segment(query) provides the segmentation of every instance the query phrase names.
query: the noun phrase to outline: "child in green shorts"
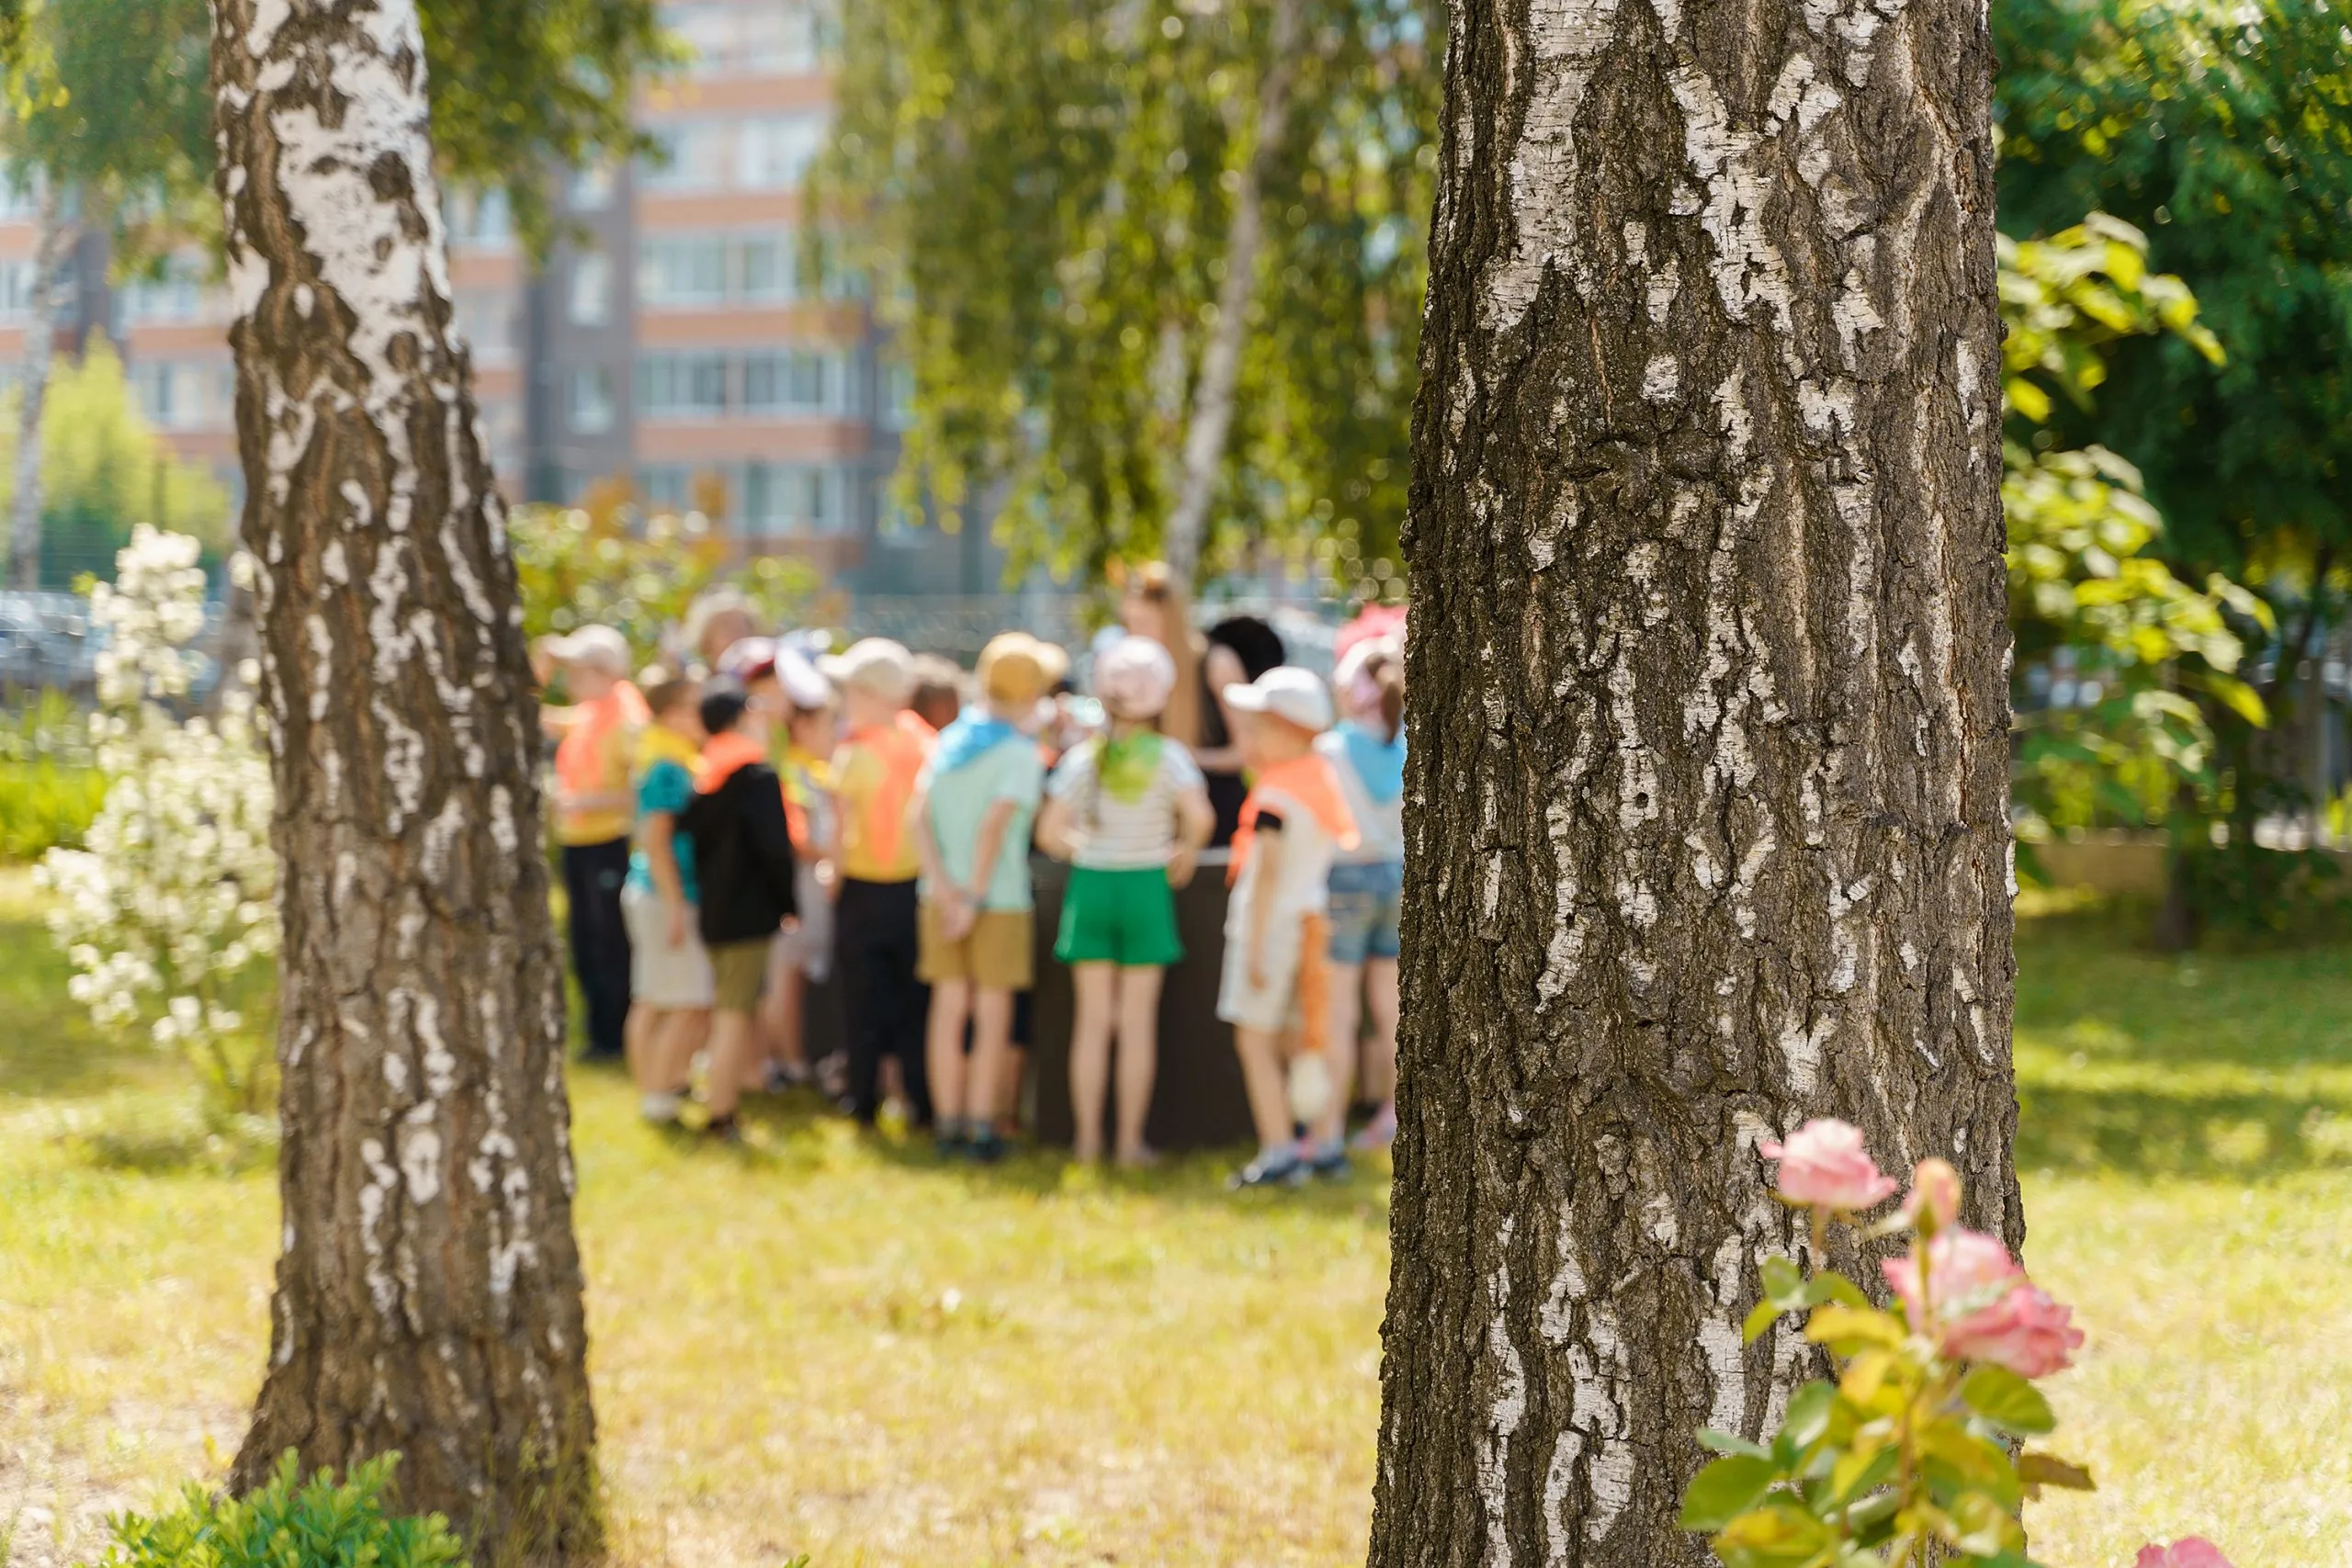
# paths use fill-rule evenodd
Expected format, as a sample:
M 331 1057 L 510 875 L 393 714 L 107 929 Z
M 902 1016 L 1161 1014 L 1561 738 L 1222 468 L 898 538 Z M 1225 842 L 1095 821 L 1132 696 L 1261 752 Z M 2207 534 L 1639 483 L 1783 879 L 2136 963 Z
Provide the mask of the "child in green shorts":
M 1100 1160 L 1113 1038 L 1118 1041 L 1116 1158 L 1126 1167 L 1150 1158 L 1142 1138 L 1156 1075 L 1158 1008 L 1164 968 L 1183 957 L 1171 891 L 1187 884 L 1216 822 L 1201 771 L 1184 745 L 1154 728 L 1176 686 L 1176 668 L 1165 649 L 1149 638 L 1130 636 L 1109 646 L 1095 660 L 1092 685 L 1110 719 L 1109 735 L 1083 742 L 1066 756 L 1051 778 L 1039 837 L 1046 850 L 1072 863 L 1055 955 L 1073 969 L 1077 1002 L 1069 1056 L 1077 1159 Z

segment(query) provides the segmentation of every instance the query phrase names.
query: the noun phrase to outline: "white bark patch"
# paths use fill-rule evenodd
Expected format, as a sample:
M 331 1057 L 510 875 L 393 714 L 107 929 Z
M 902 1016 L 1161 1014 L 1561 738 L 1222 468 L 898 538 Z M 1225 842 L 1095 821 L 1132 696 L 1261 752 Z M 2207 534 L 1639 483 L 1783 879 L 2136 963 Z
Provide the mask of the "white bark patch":
M 1491 333 L 1515 329 L 1535 300 L 1550 265 L 1577 253 L 1574 226 L 1581 206 L 1572 196 L 1577 171 L 1574 122 L 1590 81 L 1613 38 L 1619 0 L 1531 0 L 1525 42 L 1533 58 L 1533 85 L 1517 146 L 1510 162 L 1510 203 L 1517 231 L 1513 250 L 1488 262 L 1480 309 L 1481 326 Z
M 429 1127 L 409 1130 L 401 1141 L 401 1162 L 411 1202 L 420 1205 L 429 1202 L 438 1196 L 441 1189 L 440 1168 L 441 1143 L 437 1133 Z
M 1509 1332 L 1510 1285 L 1507 1255 L 1514 1229 L 1514 1221 L 1506 1215 L 1496 1241 L 1498 1263 L 1489 1281 L 1490 1317 L 1486 1344 L 1494 1370 L 1495 1392 L 1487 1411 L 1486 1436 L 1477 1457 L 1478 1483 L 1486 1521 L 1484 1562 L 1497 1568 L 1510 1568 L 1512 1559 L 1506 1529 L 1509 1447 L 1526 1413 L 1526 1384 L 1521 1359 Z

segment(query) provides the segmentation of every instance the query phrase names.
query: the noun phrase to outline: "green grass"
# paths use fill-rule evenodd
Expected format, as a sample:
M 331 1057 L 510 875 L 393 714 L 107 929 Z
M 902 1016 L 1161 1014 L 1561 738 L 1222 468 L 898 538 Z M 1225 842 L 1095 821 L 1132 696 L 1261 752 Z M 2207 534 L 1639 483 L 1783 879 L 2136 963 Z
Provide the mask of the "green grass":
M 583 1073 L 574 1082 L 601 1452 L 624 1563 L 752 1564 L 809 1551 L 817 1563 L 1342 1563 L 1362 1561 L 1377 1414 L 1377 1327 L 1387 1262 L 1381 1173 L 1316 1193 L 1235 1202 L 1218 1189 L 1221 1163 L 1190 1161 L 1140 1181 L 1091 1179 L 1034 1156 L 992 1171 L 943 1170 L 919 1151 L 865 1144 L 803 1105 L 771 1107 L 740 1154 L 685 1147 L 640 1128 L 616 1079 Z M 2062 1449 L 2093 1463 L 2103 1490 L 2036 1508 L 2037 1556 L 2059 1568 L 2111 1568 L 2153 1535 L 2211 1534 L 2246 1568 L 2352 1561 L 2352 1467 L 2333 1417 L 2352 1403 L 2352 964 L 2345 950 L 2177 963 L 2142 955 L 2097 919 L 2034 919 L 2022 926 L 2018 1046 L 2030 1262 L 2090 1330 L 2083 1368 L 2056 1381 Z M 0 884 L 0 1530 L 17 1516 L 16 1565 L 60 1561 L 59 1536 L 87 1544 L 83 1515 L 152 1500 L 172 1482 L 218 1472 L 261 1370 L 275 1208 L 269 1174 L 232 1159 L 132 1168 L 101 1131 L 174 1122 L 186 1094 L 170 1062 L 95 1040 L 62 1002 L 62 978 L 17 883 Z

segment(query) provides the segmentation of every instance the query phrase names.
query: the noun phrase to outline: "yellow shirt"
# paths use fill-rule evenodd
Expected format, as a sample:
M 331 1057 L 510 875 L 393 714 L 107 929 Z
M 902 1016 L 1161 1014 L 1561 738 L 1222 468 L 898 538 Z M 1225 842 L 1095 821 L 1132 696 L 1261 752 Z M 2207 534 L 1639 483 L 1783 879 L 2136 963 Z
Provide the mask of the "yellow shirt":
M 897 779 L 888 759 L 876 747 L 853 738 L 837 755 L 832 790 L 839 807 L 840 871 L 844 877 L 866 882 L 897 883 L 916 879 L 921 868 L 916 840 L 903 820 L 912 781 Z M 884 819 L 895 812 L 898 821 Z
M 573 727 L 558 749 L 556 767 L 562 788 L 572 795 L 617 794 L 626 796 L 630 790 L 637 734 L 648 718 L 642 698 L 629 682 L 622 682 L 605 696 L 578 707 Z M 625 805 L 617 808 L 558 812 L 557 833 L 558 843 L 569 846 L 594 844 L 629 837 L 635 812 Z

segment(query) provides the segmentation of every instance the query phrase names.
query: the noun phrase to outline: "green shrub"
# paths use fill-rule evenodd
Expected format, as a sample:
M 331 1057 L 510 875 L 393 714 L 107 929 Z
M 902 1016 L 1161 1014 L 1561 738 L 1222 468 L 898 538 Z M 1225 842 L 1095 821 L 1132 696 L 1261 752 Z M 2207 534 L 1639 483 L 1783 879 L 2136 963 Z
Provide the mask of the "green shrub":
M 0 722 L 0 863 L 32 863 L 52 847 L 78 848 L 105 795 L 106 781 L 96 766 L 87 715 L 62 693 L 45 689 L 36 695 L 13 690 L 0 694 L 6 715 Z
M 27 863 L 38 861 L 51 848 L 79 848 L 106 795 L 106 779 L 96 770 L 42 761 L 27 763 L 0 762 L 0 863 Z
M 463 1568 L 462 1548 L 441 1516 L 399 1517 L 385 1514 L 382 1497 L 400 1456 L 390 1453 L 356 1466 L 340 1483 L 330 1469 L 301 1482 L 292 1451 L 282 1457 L 269 1484 L 243 1499 L 228 1498 L 190 1484 L 175 1510 L 151 1517 L 127 1514 L 109 1521 L 114 1543 L 96 1568 Z

